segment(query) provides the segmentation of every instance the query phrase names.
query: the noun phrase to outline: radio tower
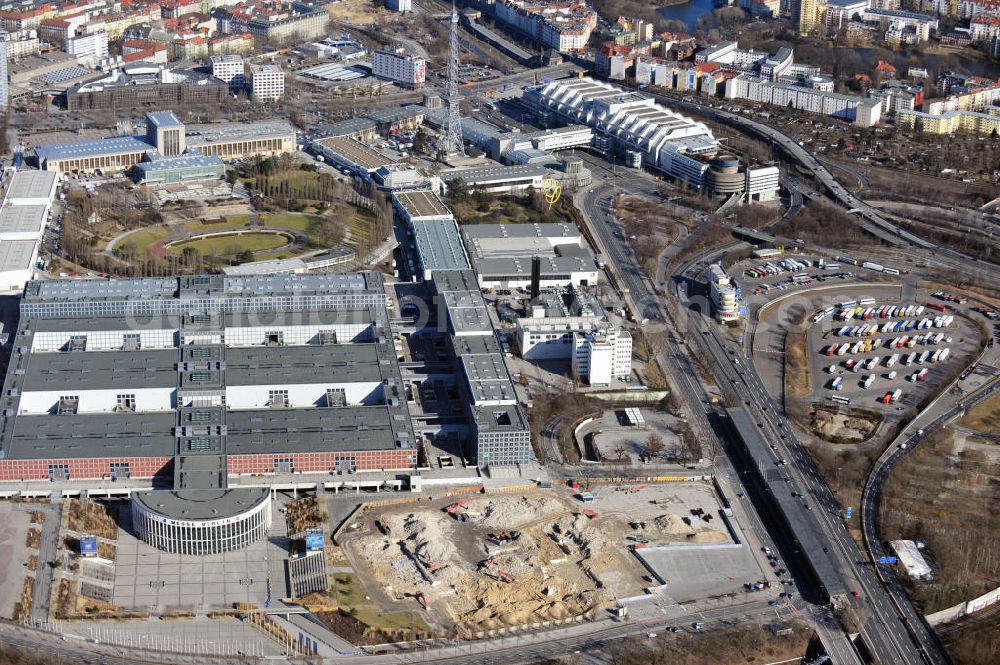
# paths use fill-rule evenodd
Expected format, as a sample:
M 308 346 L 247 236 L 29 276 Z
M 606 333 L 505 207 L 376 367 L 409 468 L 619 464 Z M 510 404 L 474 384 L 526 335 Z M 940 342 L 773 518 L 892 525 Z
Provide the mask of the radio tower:
M 444 149 L 445 155 L 464 155 L 461 125 L 460 103 L 462 98 L 458 90 L 458 54 L 459 50 L 458 41 L 458 14 L 453 0 L 450 30 L 450 39 L 446 99 L 448 113 Z

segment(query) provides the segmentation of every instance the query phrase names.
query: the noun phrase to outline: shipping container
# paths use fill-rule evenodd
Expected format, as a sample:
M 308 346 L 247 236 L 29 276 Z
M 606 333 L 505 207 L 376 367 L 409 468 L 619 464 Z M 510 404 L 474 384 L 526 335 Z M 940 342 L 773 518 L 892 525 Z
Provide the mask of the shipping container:
M 935 310 L 939 312 L 946 312 L 946 307 L 940 304 L 928 302 L 925 307 Z
M 893 403 L 897 403 L 901 398 L 902 397 L 902 393 L 901 389 L 897 389 L 893 392 L 891 402 Z
M 902 358 L 902 364 L 905 366 L 910 366 L 913 361 L 913 357 L 917 354 L 913 353 L 911 354 L 905 354 Z
M 885 268 L 880 264 L 872 262 L 864 262 L 861 267 L 868 269 L 878 272 L 882 272 Z
M 950 347 L 946 347 L 941 350 L 941 354 L 939 358 L 939 362 L 944 362 L 948 357 L 950 354 Z
M 843 377 L 837 377 L 832 380 L 831 384 L 831 388 L 836 391 L 840 391 L 843 383 Z
M 884 404 L 889 404 L 891 401 L 892 397 L 892 393 L 887 391 L 880 401 Z
M 916 361 L 920 364 L 926 363 L 931 354 L 932 353 L 928 350 L 929 351 L 924 351 L 920 356 L 918 361 Z
M 924 368 L 917 373 L 917 378 L 916 380 L 921 382 L 925 380 L 929 373 L 929 370 L 926 368 Z
M 851 370 L 855 369 L 854 368 L 857 364 L 857 360 L 853 359 L 846 360 L 845 365 L 846 369 Z
M 882 272 L 889 275 L 893 275 L 898 276 L 901 272 L 897 269 L 891 268 L 885 267 L 887 268 L 883 268 Z
M 897 353 L 892 355 L 887 358 L 885 364 L 886 368 L 891 368 L 895 365 L 899 358 L 899 354 Z
M 868 306 L 875 305 L 877 301 L 873 298 L 866 298 L 858 300 L 858 305 Z
M 824 353 L 827 357 L 832 356 L 837 352 L 838 345 L 834 344 L 827 347 Z
M 869 389 L 874 382 L 876 376 L 872 375 L 868 375 L 863 379 L 862 384 L 863 389 Z
M 942 349 L 938 349 L 933 352 L 928 360 L 932 363 L 937 363 L 940 359 Z
M 849 349 L 849 345 L 847 344 L 843 344 L 838 348 L 837 355 L 840 356 L 846 355 Z
M 885 377 L 889 380 L 895 379 L 898 373 L 894 370 L 889 372 Z

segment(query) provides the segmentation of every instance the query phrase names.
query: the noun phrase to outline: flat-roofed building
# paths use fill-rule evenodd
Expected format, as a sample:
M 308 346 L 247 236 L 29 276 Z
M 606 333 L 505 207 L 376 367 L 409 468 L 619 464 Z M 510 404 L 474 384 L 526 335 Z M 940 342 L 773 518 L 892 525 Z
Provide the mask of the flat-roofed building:
M 281 99 L 284 94 L 284 86 L 285 74 L 279 67 L 269 64 L 252 64 L 248 66 L 249 72 L 248 84 L 251 97 L 257 101 L 275 101 Z
M 311 147 L 329 163 L 337 167 L 347 169 L 363 177 L 367 177 L 379 169 L 395 163 L 393 160 L 366 144 L 348 135 L 342 136 L 330 136 L 311 141 Z M 367 132 L 366 127 L 355 123 L 352 127 L 362 134 Z
M 401 84 L 408 87 L 419 87 L 424 83 L 426 76 L 426 62 L 424 58 L 410 54 L 401 48 L 393 49 L 384 48 L 374 52 L 372 60 L 372 72 L 374 76 Z
M 376 272 L 308 275 L 195 276 L 125 280 L 77 280 L 30 282 L 24 290 L 15 345 L 19 350 L 7 374 L 3 391 L 0 482 L 46 481 L 58 488 L 69 482 L 153 478 L 174 488 L 137 494 L 133 507 L 145 522 L 138 530 L 141 537 L 159 548 L 191 554 L 206 554 L 238 548 L 259 537 L 257 500 L 269 494 L 265 486 L 257 499 L 228 487 L 230 477 L 248 475 L 266 477 L 312 474 L 323 476 L 414 468 L 416 445 L 390 331 L 383 280 Z M 243 525 L 236 531 L 216 532 L 210 523 L 181 524 L 204 519 L 212 510 Z M 0 240 L 0 264 L 5 247 L 17 243 Z M 192 528 L 162 531 L 159 524 Z
M 48 207 L 39 205 L 13 206 L 8 205 L 0 209 L 0 241 L 19 240 L 37 241 L 41 239 L 47 221 Z
M 12 177 L 7 187 L 5 195 L 5 203 L 14 206 L 49 206 L 54 199 L 58 183 L 58 174 L 43 171 L 19 170 Z
M 7 292 L 17 292 L 24 288 L 25 283 L 29 281 L 32 277 L 37 259 L 39 244 L 38 239 L 32 240 L 0 240 L 0 291 Z
M 168 158 L 158 157 L 149 161 L 143 161 L 134 166 L 132 174 L 137 183 L 149 185 L 160 184 L 173 184 L 214 179 L 222 179 L 225 175 L 225 165 L 222 159 L 216 156 L 207 156 L 195 154 Z
M 480 224 L 464 226 L 462 231 L 468 255 L 482 288 L 525 288 L 531 284 L 533 258 L 538 258 L 539 266 L 540 286 L 544 288 L 587 285 L 597 284 L 600 269 L 592 252 L 585 242 L 579 229 L 571 223 L 527 223 L 523 224 Z
M 539 165 L 524 164 L 507 166 L 498 165 L 494 166 L 474 168 L 458 168 L 441 171 L 438 175 L 447 188 L 453 182 L 460 181 L 466 188 L 479 190 L 489 193 L 511 193 L 523 191 L 532 188 L 538 191 L 542 191 L 545 178 L 553 175 L 551 170 Z
M 224 54 L 222 55 L 215 55 L 210 58 L 212 72 L 212 76 L 227 84 L 230 90 L 234 92 L 242 91 L 245 86 L 245 65 L 242 57 L 234 54 Z
M 290 152 L 295 149 L 295 129 L 285 121 L 274 121 L 247 123 L 225 123 L 185 126 L 172 111 L 163 111 L 146 114 L 147 127 L 145 136 L 124 136 L 63 144 L 40 146 L 35 149 L 41 169 L 63 173 L 109 172 L 127 170 L 142 162 L 147 154 L 154 152 L 167 157 L 175 157 L 195 153 L 202 156 L 218 157 L 224 160 L 239 159 L 258 155 L 269 156 Z

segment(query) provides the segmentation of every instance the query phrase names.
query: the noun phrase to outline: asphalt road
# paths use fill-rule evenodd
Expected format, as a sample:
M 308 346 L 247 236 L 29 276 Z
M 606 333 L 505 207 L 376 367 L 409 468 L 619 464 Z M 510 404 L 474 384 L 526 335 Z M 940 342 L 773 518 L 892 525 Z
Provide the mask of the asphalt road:
M 919 635 L 921 646 L 916 647 L 904 625 L 900 623 L 897 612 L 902 611 L 916 625 L 923 622 L 905 596 L 901 611 L 896 605 L 899 601 L 884 589 L 848 531 L 841 517 L 840 507 L 799 441 L 790 423 L 781 415 L 780 406 L 774 403 L 756 372 L 737 345 L 727 339 L 717 328 L 701 318 L 702 334 L 689 335 L 709 353 L 721 385 L 729 385 L 757 421 L 762 422 L 777 448 L 776 455 L 785 457 L 790 463 L 786 468 L 794 482 L 812 505 L 813 516 L 828 544 L 829 553 L 849 588 L 860 593 L 860 597 L 851 602 L 868 608 L 870 616 L 862 633 L 865 642 L 877 657 L 888 663 L 910 664 L 922 661 L 921 652 L 933 654 L 928 661 L 934 663 L 947 662 L 934 636 Z M 705 265 L 711 258 L 710 252 L 681 266 L 672 278 L 678 283 L 686 281 L 693 265 Z M 689 306 L 686 289 L 678 288 L 682 304 Z
M 676 107 L 708 117 L 721 123 L 737 127 L 765 139 L 783 150 L 785 154 L 809 170 L 831 197 L 850 211 L 856 211 L 859 226 L 871 234 L 893 245 L 907 245 L 933 252 L 935 263 L 986 283 L 1000 284 L 1000 273 L 995 266 L 977 260 L 954 250 L 939 246 L 901 228 L 884 217 L 882 213 L 843 187 L 814 155 L 779 130 L 739 115 L 691 101 L 679 101 L 673 98 L 660 95 L 651 95 L 667 106 Z

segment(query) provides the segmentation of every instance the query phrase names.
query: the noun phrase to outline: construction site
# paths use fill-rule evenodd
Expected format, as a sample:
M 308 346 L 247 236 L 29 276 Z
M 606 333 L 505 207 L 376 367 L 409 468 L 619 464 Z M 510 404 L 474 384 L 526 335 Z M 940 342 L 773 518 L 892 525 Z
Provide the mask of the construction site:
M 480 495 L 476 494 L 365 508 L 339 537 L 344 553 L 368 594 L 385 612 L 424 609 L 428 624 L 440 629 L 476 632 L 592 617 L 617 605 L 620 598 L 642 595 L 652 588 L 669 593 L 669 582 L 639 558 L 648 550 L 683 548 L 734 543 L 710 482 L 695 481 L 637 485 L 605 484 Z

